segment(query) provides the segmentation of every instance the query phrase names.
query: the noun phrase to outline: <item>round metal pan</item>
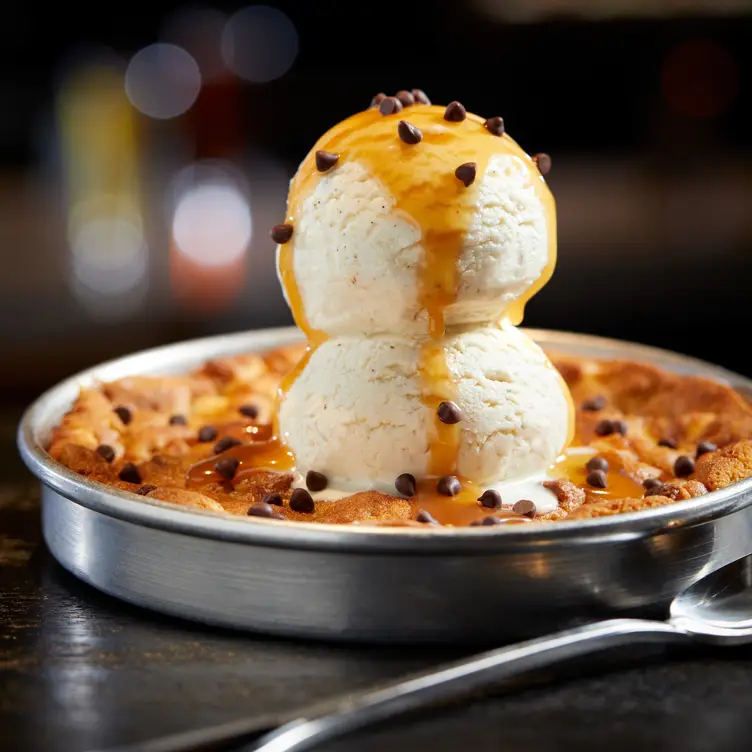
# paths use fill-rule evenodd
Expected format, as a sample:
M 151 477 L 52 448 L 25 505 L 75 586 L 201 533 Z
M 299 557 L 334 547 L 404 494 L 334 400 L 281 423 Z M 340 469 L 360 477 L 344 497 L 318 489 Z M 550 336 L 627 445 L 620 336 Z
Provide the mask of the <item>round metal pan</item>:
M 641 512 L 593 520 L 506 528 L 447 528 L 430 530 L 289 523 L 208 513 L 134 495 L 94 483 L 53 461 L 44 450 L 50 431 L 74 401 L 80 387 L 133 374 L 183 373 L 214 357 L 269 349 L 299 340 L 300 334 L 292 328 L 257 331 L 204 339 L 154 349 L 103 364 L 71 378 L 46 393 L 30 407 L 19 426 L 18 443 L 25 462 L 42 483 L 44 537 L 57 560 L 77 577 L 112 595 L 150 609 L 211 624 L 305 638 L 399 642 L 499 641 L 527 636 L 587 618 L 657 609 L 701 575 L 752 551 L 752 479 L 693 500 Z M 680 373 L 699 374 L 725 381 L 752 397 L 752 381 L 709 364 L 653 348 L 590 336 L 529 329 L 528 333 L 549 352 L 600 358 L 624 358 L 649 362 Z

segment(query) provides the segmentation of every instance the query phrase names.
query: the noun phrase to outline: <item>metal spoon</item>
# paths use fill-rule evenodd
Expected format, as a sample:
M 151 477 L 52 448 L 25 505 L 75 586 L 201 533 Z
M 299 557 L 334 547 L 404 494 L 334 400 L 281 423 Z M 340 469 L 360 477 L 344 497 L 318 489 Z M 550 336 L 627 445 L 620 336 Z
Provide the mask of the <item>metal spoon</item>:
M 591 624 L 487 652 L 384 687 L 326 701 L 298 711 L 293 719 L 242 749 L 246 752 L 287 752 L 309 749 L 320 743 L 361 727 L 423 707 L 453 699 L 490 684 L 568 659 L 617 646 L 656 643 L 704 642 L 722 645 L 733 645 L 752 642 L 752 558 L 751 554 L 709 574 L 677 595 L 671 603 L 669 619 L 665 622 L 637 619 L 614 619 Z M 258 723 L 240 721 L 129 748 L 143 752 L 190 752 L 202 745 L 247 740 L 249 733 L 262 731 Z

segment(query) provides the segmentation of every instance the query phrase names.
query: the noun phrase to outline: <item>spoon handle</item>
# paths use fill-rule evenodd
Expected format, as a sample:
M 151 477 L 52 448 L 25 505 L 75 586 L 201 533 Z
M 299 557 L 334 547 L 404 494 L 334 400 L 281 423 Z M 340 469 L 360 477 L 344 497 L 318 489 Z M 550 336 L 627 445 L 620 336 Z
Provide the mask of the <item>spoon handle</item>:
M 333 706 L 323 703 L 321 712 L 310 712 L 264 736 L 256 744 L 243 748 L 249 752 L 287 752 L 309 749 L 319 743 L 364 726 L 423 707 L 458 697 L 465 693 L 514 676 L 567 659 L 621 645 L 675 642 L 688 639 L 689 635 L 671 624 L 663 622 L 633 619 L 612 619 L 583 626 L 487 652 L 379 689 L 355 693 Z

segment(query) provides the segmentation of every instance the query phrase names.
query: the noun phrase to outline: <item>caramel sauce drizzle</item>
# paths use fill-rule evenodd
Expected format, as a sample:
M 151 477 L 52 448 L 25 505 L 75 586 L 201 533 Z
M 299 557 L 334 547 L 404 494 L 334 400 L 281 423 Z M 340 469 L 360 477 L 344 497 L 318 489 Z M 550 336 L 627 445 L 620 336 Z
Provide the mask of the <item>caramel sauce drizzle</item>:
M 609 469 L 606 474 L 607 482 L 607 489 L 597 488 L 589 485 L 586 478 L 589 472 L 586 468 L 586 464 L 590 457 L 582 454 L 565 454 L 559 457 L 557 461 L 552 467 L 549 474 L 553 477 L 568 480 L 584 489 L 588 495 L 590 501 L 600 501 L 612 499 L 633 498 L 641 498 L 644 494 L 645 488 L 625 474 L 622 461 L 617 452 L 601 452 L 598 456 L 604 457 L 609 464 Z
M 239 460 L 239 465 L 232 482 L 237 484 L 252 474 L 259 471 L 291 472 L 295 466 L 295 459 L 292 453 L 277 437 L 272 437 L 267 440 L 243 444 L 232 448 L 219 455 L 213 456 L 195 464 L 187 471 L 188 487 L 195 487 L 212 483 L 222 483 L 227 480 L 217 472 L 214 466 L 218 459 L 228 457 L 233 457 Z
M 442 524 L 462 527 L 487 516 L 492 515 L 513 524 L 523 524 L 528 522 L 527 518 L 523 518 L 510 509 L 505 508 L 493 510 L 481 506 L 477 500 L 484 490 L 466 481 L 462 481 L 462 488 L 459 494 L 453 497 L 449 497 L 438 494 L 436 490 L 436 483 L 434 479 L 426 479 L 418 482 L 417 494 L 409 500 L 413 511 L 413 518 L 420 510 L 425 510 Z M 519 499 L 513 499 L 508 506 Z
M 497 155 L 512 155 L 527 164 L 535 188 L 546 212 L 548 240 L 548 259 L 540 279 L 502 314 L 516 325 L 521 322 L 526 302 L 551 278 L 556 262 L 555 204 L 552 196 L 532 159 L 508 136 L 496 137 L 483 127 L 483 119 L 470 113 L 461 123 L 444 121 L 444 107 L 417 105 L 385 117 L 376 109 L 363 111 L 337 124 L 320 138 L 294 176 L 289 196 L 287 220 L 294 228 L 304 202 L 321 176 L 315 165 L 315 151 L 323 150 L 340 155 L 340 160 L 361 162 L 394 198 L 396 211 L 420 228 L 425 256 L 419 274 L 419 304 L 425 312 L 428 338 L 421 347 L 419 366 L 424 403 L 434 415 L 428 440 L 429 456 L 429 474 L 435 477 L 456 473 L 461 426 L 443 424 L 435 415 L 440 401 L 456 399 L 456 387 L 449 372 L 442 341 L 446 333 L 446 309 L 456 301 L 459 287 L 459 260 L 463 240 L 475 214 L 478 188 L 491 157 Z M 309 338 L 309 350 L 304 361 L 327 336 L 310 326 L 294 271 L 295 231 L 292 240 L 279 249 L 280 276 L 296 323 Z M 423 140 L 415 145 L 407 145 L 398 138 L 397 125 L 404 118 L 423 133 Z M 466 188 L 454 175 L 455 168 L 466 162 L 476 162 L 479 179 Z M 281 400 L 305 364 L 288 376 L 280 390 Z

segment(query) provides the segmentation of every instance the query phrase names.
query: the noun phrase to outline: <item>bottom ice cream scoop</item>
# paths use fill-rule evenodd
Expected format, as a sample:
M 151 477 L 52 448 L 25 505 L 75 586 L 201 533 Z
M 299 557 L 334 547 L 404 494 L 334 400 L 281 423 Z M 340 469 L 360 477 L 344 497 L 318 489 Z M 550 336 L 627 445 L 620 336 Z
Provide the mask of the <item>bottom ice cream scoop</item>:
M 383 336 L 367 338 L 331 338 L 318 346 L 288 391 L 280 406 L 279 420 L 281 436 L 295 454 L 298 472 L 303 475 L 312 470 L 326 475 L 330 486 L 345 490 L 377 489 L 394 494 L 396 477 L 407 472 L 421 479 L 431 474 L 431 440 L 437 409 L 426 400 L 420 342 L 413 339 Z M 567 389 L 543 352 L 525 333 L 506 323 L 450 334 L 437 344 L 443 349 L 448 376 L 454 383 L 455 403 L 458 410 L 456 460 L 456 474 L 480 487 L 546 471 L 568 441 L 570 408 Z

